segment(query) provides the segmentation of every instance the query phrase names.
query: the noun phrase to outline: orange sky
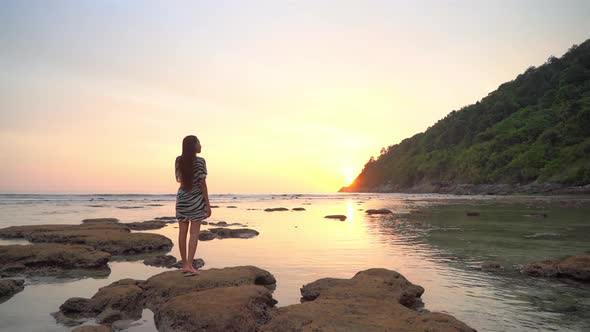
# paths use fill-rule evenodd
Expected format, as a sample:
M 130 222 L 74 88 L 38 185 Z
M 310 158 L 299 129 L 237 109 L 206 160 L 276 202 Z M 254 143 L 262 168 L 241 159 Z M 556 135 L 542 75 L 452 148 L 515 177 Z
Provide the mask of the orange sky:
M 364 2 L 260 2 L 258 6 L 235 2 L 168 5 L 132 1 L 63 6 L 38 2 L 36 6 L 7 2 L 0 4 L 0 70 L 0 192 L 111 193 L 174 193 L 178 186 L 174 180 L 174 161 L 185 135 L 194 134 L 200 138 L 209 171 L 209 186 L 211 193 L 251 193 L 334 192 L 357 175 L 371 155 L 377 155 L 380 149 L 424 130 L 452 110 L 477 101 L 530 66 L 542 64 L 549 55 L 561 56 L 573 43 L 579 43 L 589 36 L 588 3 L 576 1 L 565 2 L 558 8 L 550 7 L 551 2 L 537 2 L 536 12 L 523 3 L 484 8 L 467 1 L 444 7 L 432 2 L 427 6 L 372 1 Z

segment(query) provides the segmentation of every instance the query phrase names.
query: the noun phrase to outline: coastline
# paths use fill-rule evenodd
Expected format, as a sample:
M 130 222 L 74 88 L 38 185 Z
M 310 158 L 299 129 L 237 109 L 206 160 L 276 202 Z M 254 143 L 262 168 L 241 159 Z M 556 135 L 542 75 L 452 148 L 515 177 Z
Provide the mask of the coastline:
M 520 194 L 547 195 L 590 195 L 590 184 L 582 186 L 565 186 L 553 183 L 532 183 L 524 185 L 516 184 L 478 184 L 462 183 L 458 184 L 444 183 L 422 183 L 407 187 L 387 183 L 374 187 L 362 187 L 358 188 L 352 187 L 343 187 L 337 192 L 356 193 L 388 193 L 411 194 L 440 194 L 463 195 L 516 195 Z

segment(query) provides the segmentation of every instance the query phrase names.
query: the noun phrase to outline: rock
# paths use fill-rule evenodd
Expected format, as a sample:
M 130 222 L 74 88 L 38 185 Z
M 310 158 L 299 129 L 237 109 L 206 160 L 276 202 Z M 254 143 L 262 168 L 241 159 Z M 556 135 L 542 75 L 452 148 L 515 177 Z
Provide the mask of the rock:
M 549 277 L 566 278 L 586 282 L 590 282 L 590 253 L 586 253 L 567 257 L 561 260 L 546 260 L 533 262 L 529 263 L 522 267 L 521 272 L 528 275 L 540 277 Z
M 75 328 L 70 332 L 109 332 L 113 331 L 111 327 L 107 325 L 86 325 L 84 326 L 80 326 Z
M 64 318 L 70 319 L 89 318 L 96 317 L 98 323 L 111 323 L 117 320 L 126 319 L 131 319 L 136 320 L 141 318 L 143 307 L 143 290 L 140 286 L 144 282 L 132 279 L 122 279 L 99 289 L 97 293 L 90 299 L 76 297 L 69 299 L 60 306 L 60 311 L 53 316 L 60 322 L 64 322 Z
M 334 219 L 340 219 L 338 220 L 343 221 L 347 219 L 347 216 L 343 215 L 327 215 L 323 218 Z
M 208 224 L 213 226 L 222 227 L 228 227 L 235 226 L 246 227 L 246 225 L 238 223 L 228 223 L 224 221 L 221 221 L 217 222 L 209 222 Z
M 169 271 L 158 274 L 149 278 L 142 287 L 145 289 L 145 295 L 147 307 L 151 309 L 173 297 L 195 291 L 204 290 L 213 288 L 246 285 L 275 286 L 276 282 L 274 276 L 267 271 L 261 269 L 253 266 L 239 266 L 219 269 L 200 270 L 200 275 L 193 277 L 187 277 L 180 271 Z
M 270 322 L 262 326 L 260 331 L 376 331 L 390 331 L 421 332 L 425 331 L 450 332 L 474 332 L 477 331 L 452 316 L 440 313 L 420 313 L 393 302 L 368 299 L 349 300 L 343 301 L 326 299 L 319 301 L 315 301 L 278 308 L 271 311 L 271 318 Z
M 162 217 L 155 217 L 154 220 L 158 220 L 167 222 L 168 223 L 172 223 L 177 221 L 175 216 L 164 216 Z
M 470 211 L 466 212 L 466 215 L 469 216 L 480 216 L 480 213 L 478 212 L 473 211 Z
M 216 235 L 209 231 L 205 230 L 206 231 L 200 231 L 199 234 L 199 240 L 204 241 L 212 240 L 217 237 L 216 236 Z
M 115 310 L 111 308 L 107 308 L 99 314 L 96 318 L 96 322 L 102 324 L 111 324 L 116 321 L 124 320 L 125 318 L 124 314 L 119 310 Z
M 102 288 L 90 299 L 76 297 L 68 299 L 60 307 L 60 311 L 53 315 L 59 323 L 70 325 L 80 324 L 89 318 L 95 318 L 98 323 L 110 324 L 125 320 L 136 320 L 140 318 L 143 309 L 147 307 L 154 312 L 159 330 L 174 330 L 175 326 L 184 326 L 182 322 L 175 321 L 183 315 L 196 325 L 195 316 L 203 325 L 205 321 L 214 326 L 241 326 L 236 324 L 260 324 L 268 318 L 267 309 L 277 303 L 272 298 L 269 288 L 274 287 L 276 281 L 270 272 L 251 266 L 240 266 L 220 269 L 201 270 L 199 276 L 188 277 L 180 271 L 168 271 L 153 276 L 146 281 L 127 279 L 120 280 Z M 216 331 L 221 329 L 209 328 Z
M 81 221 L 82 223 L 101 222 L 105 222 L 118 223 L 119 221 L 119 219 L 115 218 L 93 218 L 89 219 L 84 219 Z
M 525 216 L 530 217 L 542 218 L 546 218 L 549 216 L 545 213 L 532 213 L 528 214 L 525 214 Z
M 579 255 L 571 256 L 567 257 L 559 262 L 558 267 L 559 272 L 558 276 L 566 277 L 581 281 L 590 282 L 590 254 L 581 254 Z
M 256 230 L 245 228 L 237 229 L 219 228 L 214 228 L 199 232 L 199 240 L 206 241 L 211 240 L 216 238 L 220 239 L 231 238 L 251 238 L 256 236 L 260 234 Z
M 484 262 L 479 268 L 479 270 L 489 272 L 494 271 L 498 271 L 504 268 L 502 266 L 500 263 L 494 262 Z
M 159 229 L 165 227 L 167 224 L 167 222 L 163 220 L 147 220 L 149 221 L 137 222 L 125 223 L 125 225 L 130 228 L 128 229 L 135 230 L 148 230 Z
M 302 301 L 311 301 L 319 298 L 342 299 L 367 298 L 381 299 L 386 298 L 409 307 L 417 307 L 421 305 L 420 296 L 423 294 L 424 290 L 421 286 L 415 285 L 410 282 L 398 272 L 385 269 L 376 268 L 358 272 L 352 279 L 323 278 L 301 287 Z
M 145 233 L 131 233 L 129 228 L 124 224 L 116 222 L 104 222 L 88 221 L 79 225 L 48 225 L 14 226 L 0 229 L 0 238 L 24 238 L 32 242 L 49 242 L 71 244 L 80 244 L 87 245 L 99 250 L 119 255 L 134 254 L 158 251 L 170 250 L 173 244 L 171 240 L 162 235 Z
M 205 264 L 204 260 L 200 258 L 198 258 L 193 260 L 193 267 L 196 269 L 198 269 L 204 266 Z M 178 261 L 170 267 L 181 269 L 182 267 L 182 260 Z
M 352 279 L 323 278 L 304 286 L 301 290 L 303 303 L 277 308 L 271 310 L 271 320 L 260 328 L 260 331 L 320 331 L 325 330 L 338 331 L 476 331 L 452 316 L 440 313 L 421 313 L 406 306 L 413 306 L 419 302 L 419 298 L 424 291 L 422 287 L 412 284 L 397 272 L 383 269 L 371 269 L 357 273 Z
M 49 275 L 58 274 L 64 271 L 73 269 L 82 270 L 101 269 L 109 271 L 108 262 L 111 256 L 109 253 L 96 250 L 93 247 L 81 245 L 67 245 L 50 243 L 52 244 L 16 245 L 8 245 L 0 246 L 0 274 L 5 275 Z
M 377 214 L 393 214 L 393 212 L 391 210 L 387 209 L 367 209 L 365 212 L 370 215 Z
M 558 271 L 557 267 L 558 261 L 556 260 L 545 260 L 541 261 L 532 262 L 527 264 L 522 267 L 521 272 L 528 275 L 539 277 L 557 277 Z
M 291 209 L 294 211 L 305 211 L 306 209 L 302 207 L 296 207 Z
M 23 290 L 24 290 L 24 279 L 0 279 L 0 303 L 4 302 L 10 298 L 15 294 Z
M 2 265 L 0 268 L 0 277 L 5 277 L 17 275 L 22 274 L 27 268 L 24 264 L 18 263 L 9 263 Z
M 169 268 L 173 267 L 177 260 L 174 256 L 168 255 L 160 255 L 152 257 L 151 257 L 143 261 L 144 264 L 147 265 L 159 267 L 164 267 Z
M 227 208 L 237 208 L 237 206 L 227 206 Z
M 287 208 L 281 207 L 277 207 L 279 208 L 268 208 L 264 209 L 265 212 L 269 212 L 282 211 L 289 211 L 289 209 Z
M 210 208 L 219 208 L 219 206 L 215 205 L 211 205 Z
M 175 297 L 155 309 L 154 319 L 157 329 L 161 331 L 255 331 L 271 317 L 267 311 L 277 303 L 272 297 L 271 292 L 264 286 L 246 285 L 244 286 L 216 288 L 184 294 Z
M 372 269 L 360 272 L 350 279 L 324 278 L 304 286 L 301 291 L 307 300 L 300 304 L 277 308 L 270 292 L 276 281 L 270 272 L 251 266 L 240 266 L 230 268 L 202 270 L 199 276 L 188 277 L 179 271 L 168 271 L 153 276 L 146 281 L 124 279 L 102 288 L 91 299 L 71 298 L 61 306 L 58 317 L 81 315 L 88 318 L 95 317 L 101 321 L 114 323 L 125 317 L 136 317 L 143 307 L 154 311 L 154 320 L 159 331 L 314 331 L 349 331 L 475 331 L 450 315 L 438 313 L 422 313 L 409 308 L 419 303 L 423 288 L 408 281 L 397 272 L 383 269 Z

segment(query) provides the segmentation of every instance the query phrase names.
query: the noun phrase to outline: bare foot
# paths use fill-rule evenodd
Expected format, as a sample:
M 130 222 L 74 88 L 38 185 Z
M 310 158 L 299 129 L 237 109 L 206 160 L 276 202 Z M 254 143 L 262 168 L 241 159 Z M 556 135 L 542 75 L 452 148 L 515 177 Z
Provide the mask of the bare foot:
M 200 275 L 200 272 L 195 269 L 191 267 L 192 268 L 189 268 L 188 272 L 185 273 L 184 271 L 184 268 L 182 272 L 186 274 L 183 276 L 187 277 L 196 276 Z
M 181 269 L 182 272 L 185 273 L 193 273 L 193 268 L 187 265 L 183 265 L 183 267 Z

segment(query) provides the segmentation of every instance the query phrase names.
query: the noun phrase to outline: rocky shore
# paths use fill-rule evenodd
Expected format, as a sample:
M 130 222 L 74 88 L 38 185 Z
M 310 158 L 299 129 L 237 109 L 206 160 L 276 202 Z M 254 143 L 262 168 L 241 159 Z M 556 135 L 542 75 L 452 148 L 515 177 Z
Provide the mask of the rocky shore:
M 104 251 L 96 250 L 92 247 L 83 245 L 72 245 L 52 243 L 45 244 L 21 245 L 10 245 L 0 246 L 0 276 L 4 277 L 9 276 L 47 276 L 63 274 L 67 270 L 77 270 L 79 274 L 86 275 L 92 270 L 102 270 L 102 275 L 108 275 L 110 271 L 108 264 L 111 254 Z
M 187 277 L 179 271 L 168 271 L 153 276 L 146 280 L 123 279 L 102 288 L 91 298 L 70 298 L 53 314 L 57 321 L 68 326 L 74 326 L 92 320 L 101 325 L 80 327 L 80 331 L 85 330 L 108 331 L 120 321 L 140 318 L 143 309 L 148 308 L 153 311 L 156 326 L 159 331 L 316 331 L 324 330 L 385 331 L 476 331 L 450 315 L 419 310 L 424 289 L 410 282 L 397 272 L 384 269 L 371 269 L 360 272 L 350 279 L 323 278 L 301 287 L 302 303 L 278 308 L 272 294 L 276 281 L 272 273 L 253 266 L 238 266 L 219 269 L 202 270 L 199 276 Z
M 126 255 L 170 250 L 172 247 L 172 241 L 163 235 L 144 233 L 132 233 L 130 227 L 125 224 L 109 219 L 100 219 L 96 220 L 85 220 L 81 225 L 45 225 L 13 226 L 0 229 L 0 238 L 10 239 L 19 238 L 23 238 L 34 243 L 53 243 L 85 245 L 114 255 Z
M 144 230 L 160 228 L 174 221 L 175 217 L 159 217 L 148 221 L 128 223 L 122 223 L 116 218 L 106 218 L 84 219 L 80 225 L 44 225 L 14 226 L 0 229 L 0 238 L 9 239 L 25 239 L 33 243 L 25 245 L 0 245 L 0 277 L 27 276 L 92 276 L 103 277 L 111 273 L 107 263 L 115 256 L 119 259 L 144 259 L 141 254 L 160 254 L 169 251 L 173 246 L 172 241 L 163 235 L 147 233 L 133 232 L 131 230 Z M 216 222 L 210 224 L 220 226 L 201 231 L 199 239 L 204 241 L 216 239 L 236 238 L 245 239 L 260 235 L 257 231 L 236 223 Z M 147 265 L 175 268 L 180 266 L 173 256 L 158 255 L 146 258 L 144 262 Z M 205 263 L 199 258 L 194 265 L 199 268 Z M 230 226 L 242 226 L 238 229 L 226 228 Z
M 342 187 L 338 192 L 381 193 L 411 193 L 415 194 L 422 193 L 433 193 L 463 195 L 500 195 L 523 194 L 573 195 L 578 194 L 590 194 L 590 185 L 569 187 L 553 183 L 531 183 L 522 185 L 520 184 L 480 184 L 458 183 L 440 183 L 422 183 L 416 184 L 410 187 L 404 187 L 387 183 L 374 187 Z
M 85 219 L 80 225 L 44 225 L 14 226 L 0 229 L 0 238 L 9 239 L 23 238 L 33 243 L 22 245 L 0 245 L 0 277 L 12 277 L 16 276 L 33 277 L 60 276 L 80 277 L 84 276 L 103 277 L 110 274 L 108 263 L 114 255 L 131 255 L 156 253 L 170 250 L 173 246 L 172 241 L 163 235 L 131 232 L 131 228 L 125 224 L 120 223 L 114 218 Z
M 575 280 L 590 283 L 590 253 L 569 256 L 562 259 L 553 259 L 531 262 L 522 267 L 521 273 L 537 277 L 558 278 Z

